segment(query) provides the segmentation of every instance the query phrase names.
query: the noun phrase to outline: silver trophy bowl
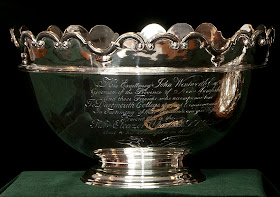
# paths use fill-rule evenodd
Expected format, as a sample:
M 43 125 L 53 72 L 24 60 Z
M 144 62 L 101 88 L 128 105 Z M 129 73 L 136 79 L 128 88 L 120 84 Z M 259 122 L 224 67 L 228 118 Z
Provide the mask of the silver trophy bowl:
M 191 26 L 185 23 L 178 23 L 166 30 L 158 24 L 149 24 L 141 32 L 118 35 L 105 25 L 94 26 L 89 32 L 81 26 L 69 26 L 63 33 L 57 26 L 52 26 L 35 36 L 25 27 L 10 30 L 12 40 L 21 50 L 22 64 L 18 67 L 29 74 L 39 107 L 47 123 L 60 138 L 76 150 L 90 157 L 100 157 L 100 166 L 90 169 L 81 177 L 82 182 L 92 185 L 128 188 L 154 188 L 177 185 L 185 185 L 202 182 L 206 178 L 198 169 L 183 165 L 183 158 L 198 153 L 222 139 L 238 120 L 241 115 L 245 105 L 252 69 L 264 66 L 268 60 L 268 48 L 274 42 L 275 32 L 273 28 L 267 29 L 262 25 L 254 30 L 251 25 L 244 25 L 230 39 L 225 39 L 215 26 L 209 23 L 203 23 L 194 30 Z

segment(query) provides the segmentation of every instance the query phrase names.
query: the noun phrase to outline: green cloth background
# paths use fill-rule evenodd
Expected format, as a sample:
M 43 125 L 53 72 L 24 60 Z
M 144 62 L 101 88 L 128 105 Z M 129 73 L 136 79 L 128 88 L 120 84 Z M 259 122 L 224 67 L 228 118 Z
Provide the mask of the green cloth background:
M 129 197 L 150 196 L 157 197 L 155 196 L 165 197 L 169 196 L 178 197 L 215 197 L 221 196 L 228 197 L 237 197 L 241 196 L 252 197 L 275 197 L 280 196 L 279 192 L 272 185 L 258 170 L 228 170 L 230 169 L 217 170 L 212 169 L 210 170 L 203 170 L 203 172 L 206 176 L 207 180 L 198 184 L 183 186 L 178 186 L 156 189 L 147 189 L 143 190 L 135 189 L 125 189 L 91 186 L 83 183 L 78 179 L 85 173 L 81 171 L 27 171 L 23 172 L 17 177 L 0 190 L 0 197 L 34 197 L 73 197 L 86 197 L 88 196 L 105 197 L 109 196 L 114 197 L 124 196 Z

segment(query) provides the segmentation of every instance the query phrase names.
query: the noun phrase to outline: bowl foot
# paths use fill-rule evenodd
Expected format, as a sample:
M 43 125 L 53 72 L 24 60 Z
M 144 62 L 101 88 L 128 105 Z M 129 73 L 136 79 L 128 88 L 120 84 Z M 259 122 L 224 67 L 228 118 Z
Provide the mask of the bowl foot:
M 105 149 L 100 149 L 94 152 L 101 158 L 102 164 L 100 168 L 92 168 L 85 172 L 81 179 L 84 183 L 91 185 L 114 187 L 144 189 L 165 187 L 170 186 L 195 184 L 205 180 L 205 176 L 197 169 L 183 167 L 182 159 L 189 152 L 182 148 L 158 148 L 154 147 L 144 148 L 138 148 L 127 148 Z

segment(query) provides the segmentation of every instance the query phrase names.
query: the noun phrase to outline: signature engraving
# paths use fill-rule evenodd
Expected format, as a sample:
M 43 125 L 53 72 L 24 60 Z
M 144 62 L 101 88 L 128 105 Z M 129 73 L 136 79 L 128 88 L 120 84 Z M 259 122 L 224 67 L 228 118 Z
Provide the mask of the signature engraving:
M 151 112 L 158 113 L 160 114 L 158 114 L 153 116 L 149 116 L 144 122 L 145 127 L 150 130 L 155 130 L 160 128 L 164 128 L 177 127 L 183 123 L 183 120 L 174 120 L 170 122 L 159 124 L 158 124 L 155 126 L 154 127 L 150 125 L 151 122 L 156 120 L 165 115 L 170 113 L 174 113 L 180 109 L 180 105 L 176 102 L 173 103 L 165 105 L 158 109 L 151 109 Z

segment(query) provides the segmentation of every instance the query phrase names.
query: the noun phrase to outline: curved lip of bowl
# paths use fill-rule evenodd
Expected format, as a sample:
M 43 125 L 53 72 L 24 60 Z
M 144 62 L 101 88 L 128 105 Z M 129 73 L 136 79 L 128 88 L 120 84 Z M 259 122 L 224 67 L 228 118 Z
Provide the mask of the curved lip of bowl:
M 32 64 L 28 65 L 19 65 L 19 69 L 23 71 L 38 73 L 38 72 L 45 73 L 58 73 L 81 74 L 89 74 L 112 75 L 162 75 L 191 73 L 200 72 L 219 72 L 221 73 L 226 72 L 243 71 L 251 69 L 255 69 L 267 66 L 265 65 L 253 65 L 249 64 L 245 65 L 242 64 L 231 67 L 222 66 L 220 67 L 185 67 L 181 68 L 165 67 L 94 67 L 82 66 L 76 67 L 78 66 L 55 66 L 43 65 Z

